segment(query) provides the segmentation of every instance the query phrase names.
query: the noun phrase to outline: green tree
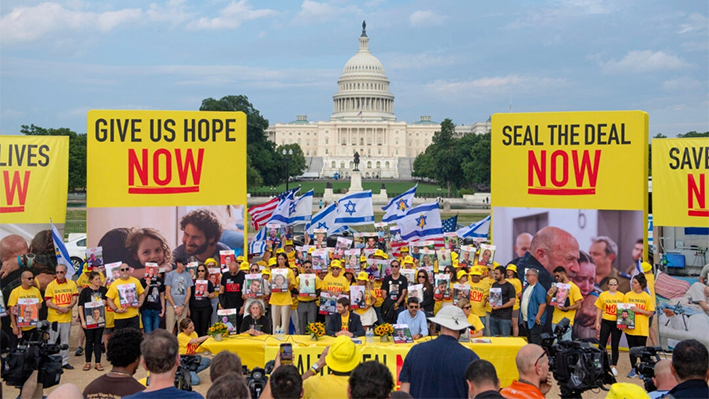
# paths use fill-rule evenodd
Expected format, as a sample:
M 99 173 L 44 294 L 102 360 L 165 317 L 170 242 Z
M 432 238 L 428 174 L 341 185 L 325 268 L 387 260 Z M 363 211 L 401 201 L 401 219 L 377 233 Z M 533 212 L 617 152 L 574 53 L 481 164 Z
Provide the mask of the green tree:
M 491 132 L 480 135 L 470 134 L 463 137 L 460 141 L 471 140 L 473 144 L 467 153 L 468 159 L 462 163 L 461 168 L 463 172 L 463 177 L 467 186 L 476 190 L 489 190 L 491 179 Z M 467 151 L 467 147 L 460 146 L 465 148 Z
M 455 155 L 456 151 L 456 143 L 458 140 L 454 137 L 455 125 L 449 117 L 441 123 L 441 130 L 434 133 L 432 143 L 427 150 L 427 154 L 430 149 L 431 163 L 436 166 L 432 170 L 433 176 L 441 186 L 446 186 L 448 195 L 451 193 L 451 186 L 462 181 L 462 173 L 459 160 Z
M 289 177 L 301 176 L 306 169 L 306 160 L 303 151 L 297 143 L 296 143 L 282 145 L 277 147 L 276 152 L 280 159 L 282 167 L 281 177 L 283 180 L 286 173 L 286 166 L 288 167 Z M 288 153 L 291 149 L 293 153 L 292 155 L 283 155 L 284 150 Z M 286 165 L 286 156 L 290 156 L 290 162 Z
M 204 99 L 200 107 L 200 111 L 243 111 L 247 117 L 247 155 L 248 159 L 247 184 L 253 188 L 258 183 L 270 186 L 274 186 L 283 180 L 282 160 L 276 152 L 276 144 L 268 140 L 264 131 L 268 127 L 269 123 L 249 101 L 247 97 L 242 95 L 230 95 L 217 100 L 213 98 Z
M 87 139 L 86 134 L 79 134 L 67 128 L 44 128 L 33 125 L 21 125 L 20 132 L 25 135 L 32 136 L 69 136 L 69 154 L 68 191 L 71 192 L 78 190 L 84 190 L 86 187 L 86 145 Z
M 691 131 L 686 133 L 677 135 L 678 138 L 696 138 L 709 137 L 709 131 L 701 133 L 695 131 Z
M 412 175 L 415 177 L 428 178 L 432 178 L 433 173 L 433 169 L 430 155 L 427 150 L 417 155 L 414 161 Z

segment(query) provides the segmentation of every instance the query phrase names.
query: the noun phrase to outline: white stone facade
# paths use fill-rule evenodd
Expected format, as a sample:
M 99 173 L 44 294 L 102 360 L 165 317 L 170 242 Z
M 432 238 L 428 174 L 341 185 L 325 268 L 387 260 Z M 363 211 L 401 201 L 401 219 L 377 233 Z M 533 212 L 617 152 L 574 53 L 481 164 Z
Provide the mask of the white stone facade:
M 364 178 L 400 178 L 399 161 L 403 159 L 410 163 L 431 144 L 434 133 L 440 130 L 440 123 L 432 122 L 430 116 L 422 116 L 420 121 L 412 123 L 397 121 L 394 112 L 394 96 L 389 91 L 389 82 L 382 64 L 369 50 L 369 40 L 364 29 L 359 40 L 359 50 L 346 64 L 338 83 L 338 90 L 333 96 L 333 113 L 330 121 L 309 122 L 305 115 L 298 115 L 297 120 L 289 123 L 277 123 L 270 125 L 266 131 L 268 139 L 279 145 L 298 143 L 307 158 L 322 158 L 322 170 L 308 170 L 319 173 L 321 177 L 330 177 L 337 173 L 343 177 L 349 176 L 353 166 L 353 154 L 357 151 L 360 155 L 360 170 Z M 456 126 L 456 133 L 461 135 L 470 133 L 481 134 L 490 130 L 490 121 L 486 122 Z

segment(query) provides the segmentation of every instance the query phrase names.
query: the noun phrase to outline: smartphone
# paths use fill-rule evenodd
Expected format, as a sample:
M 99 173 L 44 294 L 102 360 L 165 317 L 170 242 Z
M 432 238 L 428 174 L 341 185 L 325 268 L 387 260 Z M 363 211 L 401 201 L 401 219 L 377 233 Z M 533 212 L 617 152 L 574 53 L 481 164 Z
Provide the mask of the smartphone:
M 281 343 L 279 348 L 280 360 L 282 365 L 292 365 L 293 363 L 293 353 L 292 344 L 290 343 Z

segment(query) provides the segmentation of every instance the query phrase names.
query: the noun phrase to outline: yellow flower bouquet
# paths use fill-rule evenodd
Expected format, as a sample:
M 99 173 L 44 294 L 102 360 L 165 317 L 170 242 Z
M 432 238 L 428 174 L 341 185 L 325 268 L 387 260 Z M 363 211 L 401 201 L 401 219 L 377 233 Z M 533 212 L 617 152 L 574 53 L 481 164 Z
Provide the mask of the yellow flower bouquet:
M 215 340 L 221 340 L 222 337 L 228 333 L 228 329 L 226 325 L 224 323 L 220 322 L 215 322 L 208 330 L 208 334 L 212 336 Z
M 311 339 L 316 341 L 321 337 L 325 335 L 325 328 L 324 324 L 319 322 L 314 322 L 316 323 L 309 323 L 306 328 L 306 333 L 307 333 L 311 335 Z
M 381 341 L 384 342 L 389 342 L 391 339 L 391 335 L 393 334 L 394 330 L 392 325 L 388 323 L 385 323 L 374 328 L 374 334 L 381 337 Z

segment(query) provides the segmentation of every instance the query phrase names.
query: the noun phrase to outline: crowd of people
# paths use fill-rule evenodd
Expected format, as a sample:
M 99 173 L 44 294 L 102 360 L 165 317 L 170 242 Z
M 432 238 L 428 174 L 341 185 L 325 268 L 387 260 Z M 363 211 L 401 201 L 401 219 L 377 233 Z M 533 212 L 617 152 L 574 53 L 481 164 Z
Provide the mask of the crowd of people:
M 56 263 L 50 231 L 39 232 L 29 245 L 20 236 L 7 236 L 0 241 L 0 282 L 8 316 L 2 323 L 5 348 L 13 349 L 23 340 L 34 340 L 39 320 L 55 322 L 50 339 L 68 345 L 72 323 L 81 323 L 77 356 L 85 356 L 85 370 L 105 371 L 100 359 L 105 352 L 116 374 L 126 373 L 133 363 L 111 361 L 111 343 L 125 331 L 144 331 L 143 346 L 152 337 L 166 348 L 176 342 L 175 358 L 197 354 L 199 346 L 208 339 L 208 328 L 221 318 L 219 310 L 235 309 L 236 318 L 233 332 L 255 336 L 283 331 L 287 334 L 305 334 L 308 323 L 324 322 L 327 334 L 338 339 L 320 360 L 337 362 L 329 379 L 311 378 L 324 364 L 305 374 L 301 390 L 306 397 L 318 397 L 313 384 L 353 389 L 351 383 L 382 376 L 377 365 L 361 366 L 350 338 L 363 337 L 368 330 L 385 323 L 406 325 L 414 340 L 434 334 L 437 339 L 412 346 L 400 372 L 401 390 L 415 397 L 459 397 L 495 385 L 495 369 L 457 342 L 483 336 L 523 336 L 530 343 L 517 354 L 520 380 L 500 392 L 505 398 L 534 386 L 544 395 L 550 373 L 542 372 L 541 333 L 550 332 L 566 317 L 572 326 L 587 305 L 588 284 L 595 293 L 593 325 L 603 349 L 610 339 L 612 372 L 617 376 L 618 346 L 623 333 L 630 347 L 643 346 L 654 338 L 651 327 L 655 306 L 652 265 L 642 261 L 643 272 L 632 274 L 607 269 L 602 257 L 609 257 L 614 245 L 606 236 L 595 239 L 588 254 L 579 250 L 574 238 L 560 228 L 546 227 L 533 235 L 519 235 L 514 250 L 520 256 L 504 266 L 494 262 L 491 251 L 472 242 L 473 253 L 461 251 L 459 240 L 445 240 L 442 248 L 427 242 L 396 246 L 379 235 L 328 248 L 324 236 L 305 237 L 303 245 L 296 246 L 291 236 L 266 241 L 261 252 L 237 256 L 223 256 L 228 247 L 219 242 L 220 230 L 209 226 L 210 214 L 197 210 L 186 215 L 180 224 L 184 243 L 172 252 L 163 236 L 153 228 L 127 229 L 111 233 L 103 252 L 104 262 L 87 262 L 76 281 L 66 278 L 67 266 Z M 152 373 L 148 392 L 159 390 L 161 377 L 175 366 L 169 358 L 149 364 L 143 347 L 143 365 Z M 589 283 L 576 284 L 584 263 L 594 263 L 606 275 Z M 200 383 L 199 373 L 216 365 L 205 357 L 191 376 L 193 386 Z M 271 379 L 298 388 L 285 366 L 280 375 L 275 372 Z M 633 315 L 631 329 L 618 320 L 620 303 Z M 445 387 L 427 383 L 438 376 L 445 381 L 460 377 Z M 120 261 L 115 274 L 106 275 L 105 263 Z M 68 349 L 61 352 L 63 368 L 70 369 Z M 562 339 L 578 338 L 576 330 L 569 329 Z M 346 351 L 358 361 L 341 359 Z M 473 370 L 466 387 L 466 368 Z M 152 264 L 158 266 L 157 272 L 146 272 Z M 232 385 L 220 387 L 234 393 Z M 631 367 L 638 361 L 630 354 Z M 444 250 L 444 259 L 434 255 Z M 679 371 L 671 374 L 681 381 Z M 362 366 L 361 374 L 352 371 Z M 628 377 L 635 376 L 634 366 Z

